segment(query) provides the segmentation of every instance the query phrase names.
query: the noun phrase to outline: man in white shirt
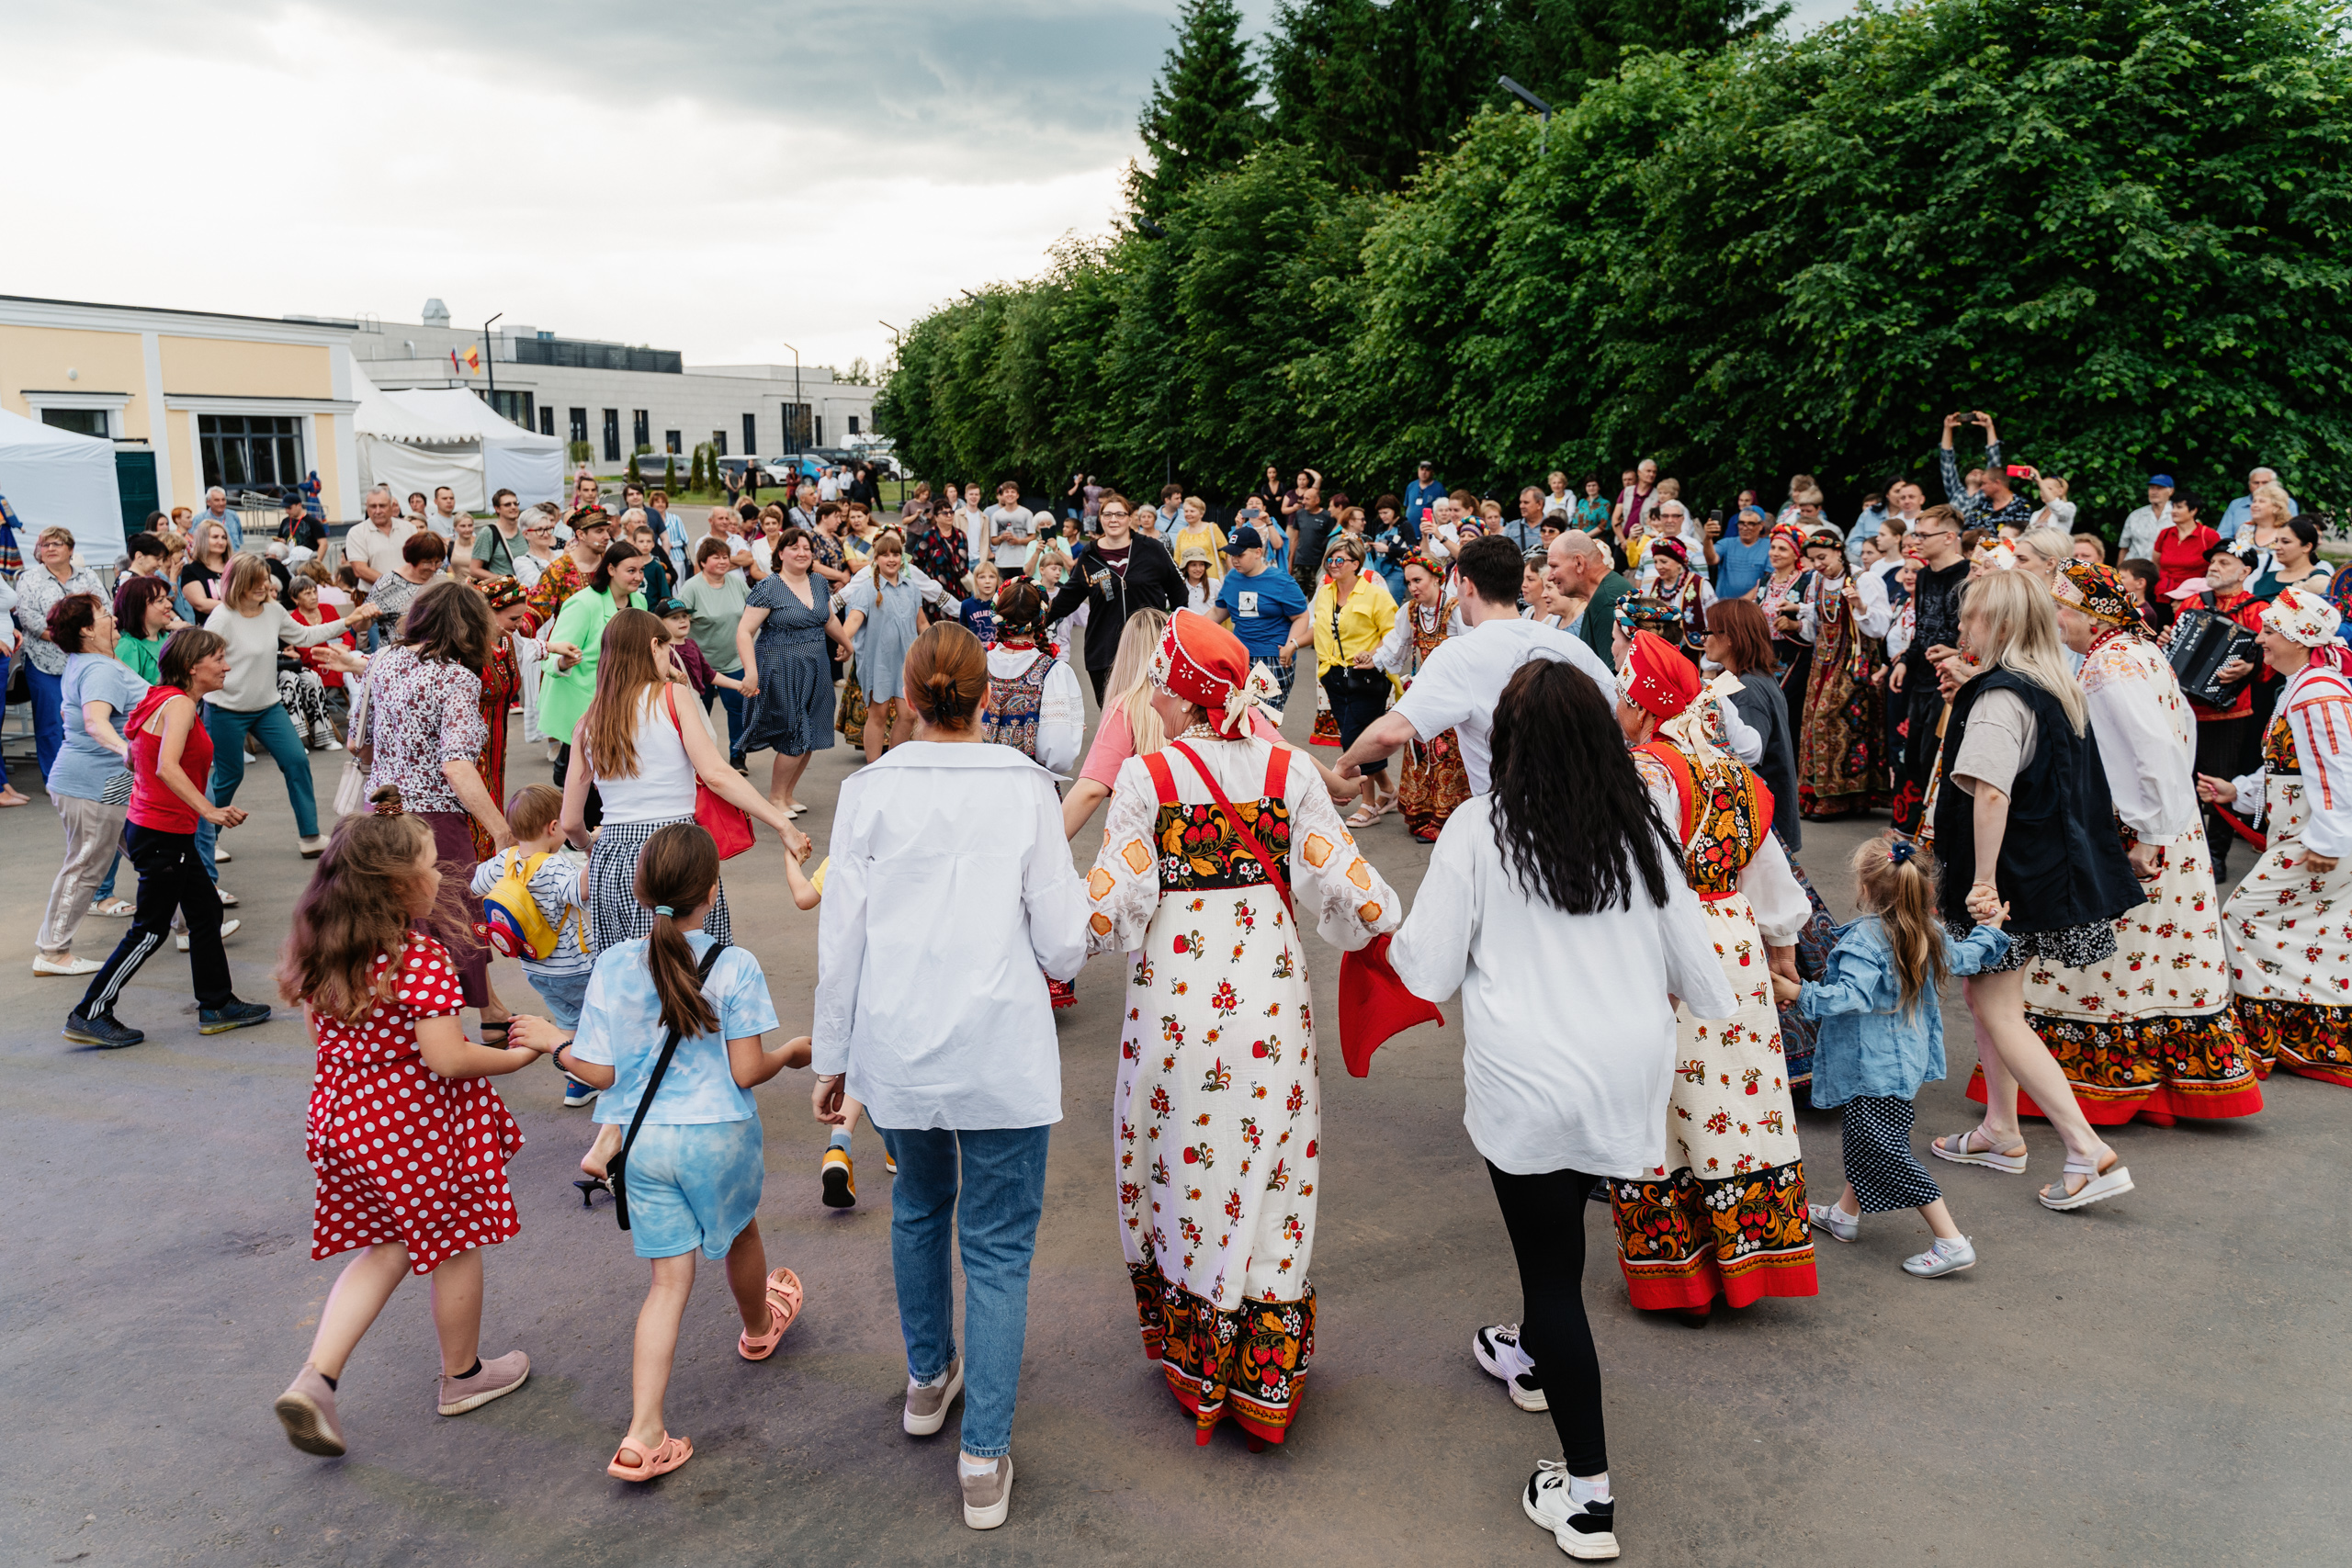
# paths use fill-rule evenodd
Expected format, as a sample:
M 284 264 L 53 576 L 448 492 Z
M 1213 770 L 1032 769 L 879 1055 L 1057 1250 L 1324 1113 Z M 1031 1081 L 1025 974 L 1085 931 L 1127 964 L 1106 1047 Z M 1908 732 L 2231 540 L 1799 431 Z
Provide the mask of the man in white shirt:
M 415 525 L 398 514 L 398 503 L 389 487 L 379 484 L 368 491 L 364 499 L 366 521 L 351 528 L 343 541 L 343 556 L 363 585 L 372 585 L 383 573 L 396 569 L 401 562 L 401 548 L 416 531 Z
M 1453 728 L 1460 739 L 1470 789 L 1474 795 L 1488 794 L 1493 711 L 1509 679 L 1531 658 L 1566 660 L 1596 682 L 1614 701 L 1614 676 L 1606 664 L 1577 637 L 1518 615 L 1518 596 L 1525 568 L 1521 552 L 1506 538 L 1489 536 L 1466 542 L 1458 552 L 1460 613 L 1470 630 L 1445 642 L 1431 655 L 1397 705 L 1363 731 L 1335 768 L 1340 778 L 1360 778 L 1363 763 L 1389 756 L 1412 740 L 1426 740 Z
M 2169 521 L 2170 501 L 2176 488 L 2172 475 L 2159 473 L 2149 476 L 2146 504 L 2132 511 L 2126 518 L 2120 531 L 2118 560 L 2153 559 L 2155 541 Z
M 818 491 L 820 502 L 840 501 L 840 482 L 837 470 L 830 466 L 823 469 L 818 484 Z
M 998 486 L 998 504 L 985 513 L 995 563 L 1001 580 L 1007 582 L 1024 572 L 1027 554 L 1035 531 L 1033 513 L 1020 504 L 1018 484 L 1008 479 Z

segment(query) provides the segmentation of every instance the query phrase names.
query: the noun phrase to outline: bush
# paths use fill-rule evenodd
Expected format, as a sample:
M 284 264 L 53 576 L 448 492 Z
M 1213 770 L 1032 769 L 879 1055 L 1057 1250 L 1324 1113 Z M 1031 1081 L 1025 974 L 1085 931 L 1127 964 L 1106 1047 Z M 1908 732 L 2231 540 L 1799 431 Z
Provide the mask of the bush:
M 666 493 L 675 493 L 677 487 L 677 474 L 674 453 L 665 456 L 664 470 L 662 487 Z

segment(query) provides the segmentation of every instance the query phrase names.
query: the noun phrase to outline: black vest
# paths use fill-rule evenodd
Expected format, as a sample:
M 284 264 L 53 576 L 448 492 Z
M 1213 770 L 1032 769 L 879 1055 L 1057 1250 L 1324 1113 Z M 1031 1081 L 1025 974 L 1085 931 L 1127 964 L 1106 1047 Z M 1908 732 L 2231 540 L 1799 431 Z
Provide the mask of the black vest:
M 2004 689 L 2018 695 L 2037 720 L 2037 746 L 2014 780 L 1996 875 L 1997 894 L 2011 906 L 2007 930 L 2014 934 L 2057 931 L 2113 919 L 2147 900 L 2122 848 L 2102 761 L 2090 731 L 2075 736 L 2063 705 L 2043 688 L 2011 671 L 1996 667 L 1962 685 L 1951 706 L 1943 754 L 1947 772 L 1961 750 L 1973 707 L 1988 692 Z M 1936 811 L 1935 849 L 1944 865 L 1940 908 L 1947 919 L 1966 924 L 1966 898 L 1976 871 L 1973 797 L 1946 777 L 1940 786 Z

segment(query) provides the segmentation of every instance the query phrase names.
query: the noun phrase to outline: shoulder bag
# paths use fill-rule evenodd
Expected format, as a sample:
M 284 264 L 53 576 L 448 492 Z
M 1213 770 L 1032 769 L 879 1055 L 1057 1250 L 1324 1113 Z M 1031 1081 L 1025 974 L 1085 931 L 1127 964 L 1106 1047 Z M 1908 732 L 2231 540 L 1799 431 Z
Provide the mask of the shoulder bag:
M 609 1161 L 606 1183 L 614 1197 L 619 1228 L 625 1232 L 630 1229 L 625 1179 L 626 1160 L 681 1042 L 681 1032 L 674 1028 L 666 1032 L 661 1053 L 650 1077 L 625 1136 L 623 1146 Z M 729 944 L 715 942 L 697 966 L 698 984 L 706 987 L 715 964 Z
M 712 835 L 722 861 L 735 857 L 753 847 L 756 834 L 749 814 L 718 794 L 704 782 L 697 773 L 695 783 L 695 821 Z M 674 702 L 676 682 L 665 682 L 663 697 L 673 725 L 678 728 L 683 746 L 683 725 Z

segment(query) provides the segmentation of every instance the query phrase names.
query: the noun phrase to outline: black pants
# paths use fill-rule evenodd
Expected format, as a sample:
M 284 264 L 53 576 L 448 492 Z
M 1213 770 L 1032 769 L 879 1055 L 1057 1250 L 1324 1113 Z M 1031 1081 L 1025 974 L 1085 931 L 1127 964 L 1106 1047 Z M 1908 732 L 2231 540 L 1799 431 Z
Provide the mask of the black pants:
M 2226 779 L 2235 777 L 2245 765 L 2247 741 L 2256 724 L 2251 716 L 2228 718 L 2196 718 L 2195 772 Z M 2225 874 L 2231 846 L 2237 840 L 2225 818 L 2231 814 L 2229 807 L 2204 806 L 2205 826 L 2212 867 L 2218 883 Z
M 1098 710 L 1098 715 L 1104 699 L 1108 678 L 1111 672 L 1109 666 L 1099 669 L 1089 668 L 1088 673 L 1093 691 Z
M 1899 704 L 1908 722 L 1899 769 L 1894 773 L 1895 795 L 1893 810 L 1893 827 L 1906 834 L 1917 834 L 1923 824 L 1926 791 L 1940 745 L 1936 730 L 1945 706 L 1932 671 L 1905 670 L 1905 690 L 1898 694 L 1891 694 L 1891 702 Z
M 189 940 L 194 993 L 201 1009 L 217 1010 L 235 1000 L 220 933 L 223 919 L 219 894 L 198 855 L 196 835 L 167 832 L 131 824 L 124 831 L 124 847 L 139 874 L 137 907 L 131 926 L 91 983 L 78 1010 L 85 1017 L 111 1016 L 121 991 L 151 954 L 170 939 L 174 911 L 184 914 Z
M 583 827 L 593 830 L 601 825 L 601 794 L 593 782 L 587 789 L 582 807 Z M 553 767 L 553 784 L 560 791 L 565 788 L 572 756 L 572 747 L 569 744 L 560 744 Z
M 1385 713 L 1390 683 L 1385 674 L 1376 670 L 1362 670 L 1337 664 L 1320 677 L 1340 732 L 1343 750 Z M 1385 773 L 1387 761 L 1385 758 L 1363 764 L 1362 772 L 1368 775 Z
M 1507 1174 L 1489 1163 L 1487 1168 L 1518 1264 L 1522 1288 L 1521 1346 L 1536 1364 L 1569 1475 L 1590 1476 L 1605 1472 L 1607 1463 L 1598 1359 L 1580 1291 L 1586 1247 L 1587 1201 L 1597 1178 L 1568 1169 L 1527 1176 Z

